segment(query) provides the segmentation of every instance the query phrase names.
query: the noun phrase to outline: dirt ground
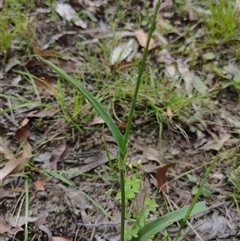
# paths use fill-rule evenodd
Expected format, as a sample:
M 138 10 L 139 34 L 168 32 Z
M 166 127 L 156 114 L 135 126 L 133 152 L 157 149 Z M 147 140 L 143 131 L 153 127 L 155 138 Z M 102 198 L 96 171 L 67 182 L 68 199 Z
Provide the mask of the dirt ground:
M 15 38 L 6 59 L 2 58 L 0 72 L 1 95 L 0 100 L 0 123 L 1 147 L 12 151 L 8 152 L 1 149 L 1 171 L 10 161 L 25 160 L 24 168 L 11 171 L 6 177 L 0 190 L 0 224 L 2 228 L 0 240 L 24 240 L 27 231 L 29 240 L 49 241 L 72 240 L 107 240 L 112 241 L 120 239 L 120 202 L 115 198 L 120 186 L 116 160 L 118 153 L 117 145 L 106 126 L 92 109 L 83 100 L 81 114 L 82 121 L 77 120 L 69 121 L 64 113 L 69 106 L 62 107 L 59 100 L 51 92 L 57 77 L 55 73 L 47 68 L 36 56 L 40 56 L 60 65 L 68 74 L 80 74 L 83 85 L 91 92 L 96 93 L 103 90 L 97 85 L 94 63 L 87 63 L 85 52 L 95 53 L 97 71 L 107 78 L 106 70 L 114 72 L 115 65 L 109 64 L 108 69 L 99 42 L 106 39 L 114 40 L 114 33 L 122 31 L 129 38 L 135 36 L 134 30 L 138 24 L 130 10 L 135 7 L 145 17 L 151 14 L 154 3 L 150 3 L 147 15 L 143 0 L 122 6 L 110 1 L 69 1 L 70 6 L 77 11 L 83 11 L 86 16 L 78 26 L 56 13 L 56 9 L 42 1 L 37 1 L 36 5 L 29 15 L 28 38 L 31 39 L 31 28 L 35 28 L 31 51 L 20 47 L 21 43 L 25 46 L 21 39 Z M 205 201 L 209 210 L 191 218 L 190 223 L 182 232 L 189 234 L 182 240 L 240 240 L 239 191 L 239 157 L 240 107 L 239 94 L 233 86 L 219 88 L 220 76 L 209 76 L 212 84 L 209 92 L 216 87 L 211 97 L 211 102 L 206 102 L 199 116 L 192 116 L 199 106 L 183 108 L 175 117 L 167 107 L 160 124 L 155 115 L 139 115 L 142 103 L 137 106 L 137 113 L 134 117 L 132 131 L 129 139 L 126 163 L 126 176 L 138 175 L 141 180 L 140 194 L 146 188 L 150 197 L 155 199 L 158 205 L 157 211 L 149 214 L 151 220 L 179 207 L 189 205 L 194 197 L 194 186 L 198 188 L 211 163 L 216 162 L 207 181 L 205 193 L 201 195 L 199 201 Z M 191 19 L 190 7 L 182 13 L 175 12 L 174 2 L 165 1 L 161 6 L 162 17 L 171 23 L 175 30 L 162 35 L 169 41 L 173 38 L 187 46 L 187 40 L 191 34 L 186 37 L 179 33 L 189 25 L 196 33 L 202 29 L 201 21 Z M 157 44 L 150 52 L 146 68 L 161 66 L 173 66 L 169 62 L 177 63 L 178 59 L 188 58 L 172 51 L 169 56 L 161 55 L 162 47 Z M 166 174 L 167 193 L 160 191 L 155 176 L 158 167 L 168 163 L 175 163 Z M 113 117 L 120 116 L 124 119 L 128 114 L 126 107 L 131 101 L 111 99 L 104 104 L 111 107 L 111 102 L 117 102 L 114 109 L 108 110 Z M 161 231 L 153 240 L 173 240 L 178 230 L 178 223 L 167 228 L 168 239 L 163 239 L 167 234 Z M 74 90 L 64 82 L 61 87 L 68 95 L 63 101 L 67 103 L 74 95 Z M 117 21 L 113 31 L 110 26 L 117 12 L 125 12 L 126 23 L 122 20 Z M 216 55 L 223 60 L 222 65 L 227 66 L 230 58 L 216 48 Z M 117 67 L 125 74 L 129 74 L 129 62 L 122 61 Z M 48 84 L 43 86 L 39 80 L 29 78 L 26 82 L 28 74 L 45 78 Z M 201 72 L 202 59 L 192 69 L 197 72 Z M 137 168 L 131 169 L 128 164 L 136 164 L 140 159 L 142 164 Z M 126 126 L 116 120 L 123 134 Z M 196 226 L 196 233 L 190 232 L 190 225 Z M 183 69 L 178 62 L 179 72 L 184 77 Z M 132 203 L 127 209 L 130 214 L 134 207 Z M 156 108 L 163 107 L 159 100 L 156 104 Z M 138 49 L 136 54 L 142 55 L 142 49 Z M 79 38 L 84 43 L 79 48 Z M 50 104 L 52 109 L 44 108 Z M 135 201 L 141 198 L 139 193 Z M 28 192 L 28 202 L 25 200 Z M 168 58 L 175 58 L 175 62 Z M 65 58 L 58 57 L 63 54 Z M 154 77 L 160 76 L 158 72 Z

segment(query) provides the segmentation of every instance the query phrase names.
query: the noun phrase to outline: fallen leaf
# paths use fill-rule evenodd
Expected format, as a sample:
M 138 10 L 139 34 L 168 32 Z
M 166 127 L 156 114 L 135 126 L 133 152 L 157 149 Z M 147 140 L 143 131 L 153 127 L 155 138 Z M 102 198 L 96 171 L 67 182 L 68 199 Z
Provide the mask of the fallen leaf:
M 52 241 L 71 241 L 71 240 L 66 238 L 60 237 L 55 237 L 57 236 L 53 237 L 52 236 Z
M 77 26 L 82 27 L 80 28 L 86 29 L 87 27 L 87 23 L 82 20 L 79 16 L 77 16 L 76 12 L 69 4 L 65 3 L 58 3 L 55 8 L 55 11 L 65 20 L 69 21 L 73 21 L 73 23 Z
M 173 64 L 167 64 L 165 65 L 165 69 L 164 73 L 166 76 L 167 77 L 172 79 L 176 78 L 177 74 L 177 70 L 175 65 Z
M 26 117 L 30 117 L 28 118 L 34 117 L 38 117 L 42 118 L 46 117 L 50 117 L 54 115 L 61 110 L 58 109 L 60 108 L 55 107 L 57 108 L 51 109 L 45 109 L 41 110 L 41 109 L 34 110 L 28 113 Z M 22 123 L 21 126 L 23 126 Z
M 138 41 L 139 45 L 145 48 L 147 44 L 148 35 L 141 29 L 139 29 L 135 31 L 135 35 Z M 148 50 L 151 50 L 152 49 L 154 44 L 154 41 L 151 37 L 149 45 Z
M 117 127 L 121 130 L 125 129 L 127 124 L 126 122 L 121 122 L 121 121 L 117 123 Z
M 19 83 L 22 79 L 22 76 L 20 75 L 15 76 L 17 77 L 12 78 L 12 85 L 16 85 L 15 86 L 19 85 Z
M 44 186 L 46 182 L 46 178 L 40 178 L 34 182 L 34 185 L 37 191 L 44 191 L 45 190 Z
M 50 165 L 53 170 L 57 170 L 57 164 L 60 158 L 61 158 L 65 151 L 67 147 L 66 145 L 66 141 L 64 140 L 54 148 L 52 152 L 52 156 L 50 160 Z
M 172 0 L 166 0 L 161 3 L 159 11 L 162 11 L 171 7 L 173 4 Z
M 0 234 L 2 234 L 10 231 L 11 227 L 12 228 L 10 224 L 7 222 L 6 221 L 3 217 L 0 217 Z
M 24 225 L 26 222 L 26 221 L 30 223 L 33 222 L 34 222 L 39 218 L 37 217 L 28 217 L 27 220 L 25 216 L 21 216 L 17 215 L 18 216 L 14 216 L 10 215 L 12 216 L 7 216 L 6 219 L 12 227 L 17 227 L 21 226 L 20 227 Z
M 219 215 L 218 211 L 215 210 L 212 215 L 212 217 L 207 217 L 203 219 L 198 219 L 193 225 L 193 229 L 199 234 L 203 241 L 204 240 L 217 240 L 217 237 L 224 237 L 228 231 L 227 227 L 231 227 L 232 226 L 230 220 L 222 216 L 219 216 Z M 222 239 L 220 238 L 219 238 L 220 240 Z
M 118 45 L 116 48 L 115 47 L 111 53 L 109 60 L 110 64 L 113 65 L 120 62 L 129 57 L 133 53 L 134 49 L 134 39 L 130 39 L 128 42 Z
M 192 74 L 189 69 L 187 65 L 182 62 L 181 60 L 177 60 L 177 63 L 178 69 L 180 73 L 181 74 L 185 84 L 185 88 L 186 92 L 190 98 L 192 96 L 192 92 L 193 88 L 192 83 L 192 78 L 193 78 Z
M 158 162 L 159 164 L 160 162 L 160 158 L 161 160 L 160 156 L 159 151 L 154 148 L 150 146 L 142 146 L 141 144 L 135 143 L 134 146 L 135 149 L 143 152 L 143 155 L 146 159 Z
M 20 126 L 23 127 L 27 125 L 29 121 L 29 119 L 28 118 L 24 118 L 21 122 Z
M 216 139 L 208 141 L 206 144 L 199 148 L 200 149 L 207 151 L 210 150 L 214 150 L 218 151 L 223 147 L 224 143 L 230 139 L 231 137 L 231 135 L 230 134 L 227 134 L 223 135 L 220 139 Z
M 13 172 L 11 172 L 11 174 L 20 173 L 18 172 L 22 171 L 26 164 L 32 157 L 32 148 L 29 142 L 28 143 L 27 139 L 22 147 L 22 151 L 17 157 L 17 159 L 19 162 L 18 166 L 15 168 Z
M 25 125 L 21 127 L 15 132 L 14 139 L 20 142 L 22 142 L 26 140 L 29 136 L 30 133 L 28 129 L 27 125 Z M 27 119 L 26 117 L 25 119 Z
M 23 149 L 20 155 L 16 158 L 7 150 L 1 146 L 0 147 L 0 151 L 5 157 L 5 158 L 9 160 L 6 164 L 0 171 L 0 185 L 1 187 L 4 181 L 4 180 L 8 175 L 17 173 L 21 171 L 25 166 L 26 163 L 31 159 L 32 155 L 32 148 L 27 139 L 22 147 Z
M 49 60 L 47 61 L 49 61 L 58 66 L 63 70 L 68 73 L 71 73 L 76 70 L 77 66 L 77 62 L 76 64 L 75 62 L 59 58 L 60 59 L 58 59 L 51 57 L 47 59 Z
M 113 241 L 119 241 L 121 239 L 120 234 L 120 232 L 116 233 L 117 232 L 109 232 L 103 235 L 104 240 L 103 238 L 104 241 L 106 240 Z M 101 240 L 96 240 L 99 241 L 103 241 Z
M 15 197 L 20 194 L 23 190 L 23 188 L 21 187 L 18 187 L 14 188 L 7 188 L 9 189 L 0 188 L 0 199 L 4 198 L 5 197 Z
M 192 0 L 186 0 L 185 3 L 184 10 L 188 12 L 188 16 L 190 21 L 196 21 L 198 19 L 195 13 L 192 8 Z
M 20 64 L 21 63 L 20 60 L 14 57 L 14 58 L 9 59 L 7 64 L 5 68 L 5 73 L 6 73 L 10 70 L 15 66 Z
M 74 214 L 78 216 L 80 214 L 81 214 L 83 223 L 88 224 L 90 223 L 89 217 L 85 212 L 86 209 L 91 209 L 93 208 L 90 202 L 86 197 L 86 195 L 80 188 L 72 187 L 67 187 L 67 188 L 60 184 L 59 186 L 64 190 L 66 195 L 64 196 L 65 201 L 69 207 L 73 210 Z M 84 219 L 83 217 L 84 214 Z
M 33 78 L 34 81 L 37 87 L 41 90 L 49 94 L 50 95 L 54 95 L 55 91 L 54 87 L 52 86 L 55 84 L 55 80 L 51 77 L 45 74 L 40 74 L 42 75 L 35 75 Z
M 14 236 L 19 232 L 25 230 L 20 226 L 16 226 L 16 227 L 11 229 L 8 233 L 13 236 Z
M 192 72 L 190 70 L 188 66 L 180 60 L 177 60 L 178 69 L 185 83 L 185 88 L 188 95 L 190 98 L 192 95 L 193 86 L 198 92 L 199 92 L 204 95 L 208 89 L 204 82 L 199 78 Z
M 47 211 L 43 211 L 45 212 L 40 213 L 37 220 L 35 221 L 34 222 L 35 226 L 39 227 L 40 226 L 47 223 L 48 222 L 47 219 L 48 215 L 49 215 Z
M 156 175 L 156 179 L 158 184 L 158 186 L 162 192 L 167 193 L 167 188 L 165 184 L 166 184 L 166 173 L 168 169 L 169 168 L 173 166 L 175 164 L 173 163 L 168 163 L 162 167 L 158 168 Z
M 35 46 L 33 46 L 33 50 L 34 54 L 44 58 L 49 57 L 61 57 L 58 53 L 53 50 L 43 50 Z
M 47 43 L 42 46 L 42 50 L 48 49 L 50 45 L 54 43 L 58 40 L 65 35 L 76 35 L 77 33 L 77 31 L 73 31 L 69 30 L 71 31 L 64 31 L 60 33 L 58 33 L 54 35 L 52 35 L 50 39 Z
M 107 151 L 103 151 L 98 154 L 99 155 L 94 155 L 85 159 L 84 162 L 84 163 L 88 163 L 87 164 L 81 167 L 76 167 L 68 169 L 68 170 L 65 176 L 69 179 L 71 179 L 81 174 L 89 171 L 95 168 L 108 162 L 110 157 L 110 160 L 114 160 L 117 158 L 118 150 L 117 148 L 109 148 L 108 151 L 109 157 L 106 152 Z
M 105 122 L 102 118 L 101 116 L 95 116 L 88 124 L 89 126 L 93 126 L 93 125 L 105 123 Z
M 7 150 L 1 146 L 0 147 L 0 151 L 5 157 L 5 158 L 9 160 L 5 166 L 0 170 L 0 186 L 2 186 L 4 179 L 16 168 L 19 163 L 19 160 L 18 160 Z

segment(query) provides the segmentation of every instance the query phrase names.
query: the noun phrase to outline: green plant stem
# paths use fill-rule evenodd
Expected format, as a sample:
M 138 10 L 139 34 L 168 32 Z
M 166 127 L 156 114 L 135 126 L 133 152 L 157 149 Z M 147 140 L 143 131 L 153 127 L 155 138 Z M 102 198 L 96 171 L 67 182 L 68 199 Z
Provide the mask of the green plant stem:
M 119 169 L 121 184 L 121 241 L 124 241 L 125 227 L 125 182 L 124 173 L 124 169 Z M 124 156 L 122 157 L 123 159 L 124 157 Z M 121 156 L 121 154 L 119 155 Z
M 120 150 L 119 161 L 119 168 L 121 187 L 121 241 L 124 241 L 125 218 L 125 180 L 124 176 L 125 164 L 125 157 L 127 148 L 127 144 L 130 132 L 133 116 L 139 89 L 142 81 L 142 77 L 144 70 L 148 53 L 148 50 L 151 38 L 154 30 L 158 12 L 160 7 L 161 0 L 158 0 L 157 5 L 156 3 L 154 14 L 151 23 L 151 25 L 148 36 L 147 43 L 144 50 L 143 57 L 139 69 L 139 73 L 137 78 L 136 85 L 131 105 L 125 132 Z
M 176 236 L 175 240 L 178 240 L 178 238 L 180 235 L 181 231 L 185 225 L 195 205 L 199 197 L 202 192 L 202 190 L 204 186 L 205 185 L 208 178 L 214 166 L 216 161 L 217 161 L 217 158 L 214 159 L 216 160 L 213 160 L 205 175 L 205 176 L 200 186 L 198 191 L 193 200 L 191 203 L 191 204 L 187 211 L 185 216 L 182 221 L 180 225 L 180 227 Z
M 156 5 L 153 17 L 151 24 L 151 27 L 149 31 L 147 42 L 147 44 L 144 50 L 143 57 L 139 69 L 139 73 L 137 77 L 136 86 L 133 97 L 129 114 L 126 128 L 123 140 L 122 146 L 122 150 L 126 150 L 128 139 L 130 132 L 132 121 L 136 103 L 138 93 L 141 83 L 146 61 L 148 54 L 148 50 L 151 38 L 152 38 L 152 35 L 155 28 L 156 18 L 157 20 L 157 14 L 159 10 L 160 6 L 161 0 L 159 0 Z

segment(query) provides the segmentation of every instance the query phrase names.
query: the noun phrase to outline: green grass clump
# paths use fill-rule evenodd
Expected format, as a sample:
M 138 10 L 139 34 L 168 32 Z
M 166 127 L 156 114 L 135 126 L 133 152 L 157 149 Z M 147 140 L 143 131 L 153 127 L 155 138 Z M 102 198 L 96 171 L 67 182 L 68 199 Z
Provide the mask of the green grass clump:
M 4 5 L 0 15 L 0 30 L 1 34 L 0 43 L 0 55 L 4 56 L 5 61 L 9 56 L 14 39 L 18 42 L 16 44 L 19 49 L 23 48 L 25 50 L 30 48 L 34 40 L 36 26 L 34 26 L 34 18 L 29 15 L 30 12 L 34 10 L 35 5 L 35 1 L 29 1 L 23 0 L 19 1 L 13 0 L 4 1 Z

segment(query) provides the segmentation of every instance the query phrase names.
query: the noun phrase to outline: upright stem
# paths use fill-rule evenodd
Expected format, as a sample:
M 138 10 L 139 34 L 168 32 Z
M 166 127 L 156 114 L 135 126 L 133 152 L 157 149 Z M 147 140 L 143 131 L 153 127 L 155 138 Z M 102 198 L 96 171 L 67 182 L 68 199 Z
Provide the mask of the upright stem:
M 132 121 L 136 103 L 137 98 L 139 89 L 141 84 L 143 72 L 144 72 L 145 65 L 148 54 L 148 50 L 151 38 L 154 30 L 158 11 L 160 6 L 161 0 L 159 0 L 156 5 L 153 17 L 151 24 L 151 28 L 150 28 L 148 36 L 147 43 L 144 50 L 143 56 L 139 69 L 139 73 L 137 77 L 136 85 L 133 97 L 129 114 L 123 142 L 122 145 L 122 150 L 126 150 L 128 139 L 130 132 Z
M 121 147 L 119 157 L 119 169 L 121 185 L 121 241 L 124 241 L 125 218 L 125 180 L 124 176 L 125 164 L 125 157 L 127 148 L 127 144 L 130 132 L 132 121 L 136 103 L 137 98 L 139 89 L 141 84 L 142 77 L 148 53 L 148 50 L 151 38 L 154 30 L 158 11 L 160 7 L 161 0 L 158 0 L 157 5 L 156 3 L 154 14 L 152 20 L 151 25 L 148 36 L 147 43 L 145 47 L 142 60 L 139 68 L 139 72 L 136 83 L 136 87 L 134 93 L 131 105 L 126 128 L 125 133 Z
M 120 169 L 119 171 L 120 175 L 121 185 L 121 241 L 124 241 L 125 227 L 125 182 L 124 173 L 124 169 Z M 118 158 L 121 159 L 118 161 L 122 161 L 121 158 L 123 158 L 123 162 L 125 157 L 126 156 L 122 156 L 123 157 Z M 120 155 L 121 156 L 121 153 Z

